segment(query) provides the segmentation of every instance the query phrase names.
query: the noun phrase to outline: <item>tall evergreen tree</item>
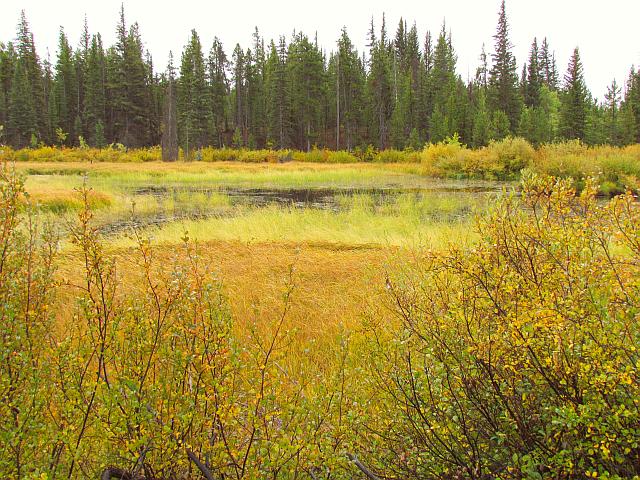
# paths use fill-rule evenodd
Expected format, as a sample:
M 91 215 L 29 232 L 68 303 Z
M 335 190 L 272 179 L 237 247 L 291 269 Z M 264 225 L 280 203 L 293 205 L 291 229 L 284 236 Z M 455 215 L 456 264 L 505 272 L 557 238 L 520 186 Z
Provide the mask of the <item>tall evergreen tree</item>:
M 265 67 L 266 113 L 269 144 L 281 149 L 286 148 L 290 145 L 289 89 L 286 66 L 287 60 L 287 48 L 284 36 L 280 38 L 278 46 L 272 41 L 270 45 L 269 53 Z
M 518 89 L 518 77 L 516 71 L 516 60 L 511 50 L 512 46 L 509 37 L 509 29 L 506 11 L 505 0 L 502 0 L 499 15 L 497 30 L 494 36 L 495 44 L 495 51 L 492 57 L 493 61 L 489 82 L 490 87 L 489 92 L 490 104 L 493 111 L 501 111 L 505 113 L 510 122 L 510 131 L 514 132 L 519 121 L 522 101 Z
M 232 58 L 233 66 L 233 82 L 234 86 L 232 94 L 233 100 L 233 115 L 235 132 L 233 142 L 236 147 L 241 146 L 245 146 L 248 135 L 247 128 L 245 101 L 246 92 L 245 71 L 246 64 L 244 51 L 238 43 L 234 49 Z
M 364 67 L 356 49 L 348 35 L 346 28 L 343 28 L 338 44 L 338 50 L 332 60 L 334 72 L 335 85 L 338 87 L 336 91 L 338 109 L 336 121 L 337 128 L 344 132 L 344 135 L 338 134 L 341 140 L 336 142 L 336 149 L 345 148 L 349 151 L 359 144 L 360 139 L 364 104 L 363 98 L 364 74 Z
M 55 106 L 53 124 L 54 128 L 60 128 L 66 135 L 66 143 L 70 145 L 75 143 L 77 133 L 75 130 L 75 121 L 78 114 L 76 94 L 77 92 L 77 79 L 73 53 L 63 29 L 60 29 L 59 35 L 58 58 L 55 68 L 54 88 L 53 93 Z M 63 138 L 57 139 L 62 142 Z
M 564 78 L 564 85 L 561 97 L 560 124 L 560 134 L 567 139 L 584 139 L 587 115 L 589 105 L 588 92 L 584 81 L 583 72 L 583 67 L 580 58 L 579 50 L 576 46 L 570 60 L 567 71 Z
M 166 75 L 163 115 L 162 128 L 162 161 L 174 161 L 178 160 L 179 153 L 178 132 L 178 118 L 175 71 L 172 52 L 170 52 Z
M 23 58 L 19 57 L 14 67 L 14 72 L 9 95 L 7 134 L 12 145 L 20 148 L 28 146 L 31 142 L 32 138 L 37 135 L 37 113 L 29 79 L 29 71 Z
M 526 106 L 531 107 L 538 107 L 540 104 L 540 88 L 542 84 L 542 75 L 539 63 L 540 52 L 538 48 L 537 39 L 534 38 L 530 51 L 529 61 L 526 70 L 526 76 L 522 79 L 525 86 L 524 93 L 524 101 Z
M 324 70 L 322 52 L 304 35 L 299 32 L 289 45 L 287 60 L 291 122 L 296 148 L 310 150 L 312 145 L 317 143 L 320 138 L 321 130 L 321 108 L 323 100 L 323 93 L 322 89 Z
M 636 72 L 632 67 L 627 81 L 623 107 L 625 123 L 625 138 L 629 141 L 640 143 L 640 71 Z
M 228 65 L 228 61 L 220 40 L 216 37 L 213 42 L 208 59 L 208 75 L 210 98 L 212 129 L 211 127 L 212 143 L 214 146 L 221 147 L 225 144 L 225 134 L 228 129 L 228 100 L 229 88 L 227 75 Z
M 607 129 L 608 134 L 607 143 L 614 145 L 619 145 L 621 142 L 620 134 L 619 115 L 621 96 L 621 90 L 615 78 L 607 89 L 605 96 L 605 105 Z
M 97 34 L 91 37 L 91 42 L 86 62 L 83 113 L 86 134 L 90 144 L 100 147 L 106 143 L 104 136 L 106 117 L 106 61 L 100 34 Z
M 370 111 L 370 141 L 376 143 L 379 149 L 383 149 L 388 146 L 389 130 L 389 124 L 393 107 L 392 99 L 391 70 L 389 48 L 386 37 L 384 18 L 379 40 L 377 40 L 372 22 L 369 38 L 370 45 L 369 56 L 369 72 L 367 85 L 368 97 L 368 104 Z
M 555 91 L 558 89 L 558 78 L 555 54 L 551 53 L 547 38 L 545 37 L 539 52 L 539 61 L 538 61 L 541 73 L 541 80 L 550 90 Z
M 109 49 L 106 56 L 108 117 L 107 121 L 108 125 L 109 136 L 112 141 L 134 147 L 148 144 L 152 136 L 151 130 L 154 123 L 152 116 L 152 103 L 151 86 L 152 74 L 149 63 L 145 61 L 143 46 L 138 27 L 136 22 L 127 30 L 124 11 L 122 6 L 116 30 L 116 45 Z
M 47 136 L 48 112 L 47 106 L 45 102 L 43 74 L 39 58 L 37 54 L 33 35 L 30 29 L 24 10 L 21 13 L 15 47 L 17 56 L 22 65 L 23 72 L 20 74 L 27 85 L 15 86 L 17 92 L 27 92 L 30 98 L 25 100 L 34 107 L 29 107 L 20 108 L 16 105 L 13 107 L 26 112 L 31 108 L 36 112 L 33 125 L 30 127 L 34 136 L 38 139 L 46 142 L 50 140 Z M 18 101 L 15 96 L 13 101 Z
M 13 75 L 13 67 L 15 60 L 15 55 L 13 51 L 13 45 L 10 43 L 6 45 L 0 41 L 0 125 L 6 126 L 8 115 L 9 96 L 11 87 L 11 82 Z
M 200 40 L 196 31 L 192 29 L 190 39 L 183 52 L 181 61 L 180 76 L 177 82 L 177 92 L 178 134 L 180 142 L 184 149 L 186 154 L 192 150 L 199 149 L 209 143 L 209 134 L 208 129 L 211 123 L 211 113 L 210 96 L 207 81 L 203 53 Z

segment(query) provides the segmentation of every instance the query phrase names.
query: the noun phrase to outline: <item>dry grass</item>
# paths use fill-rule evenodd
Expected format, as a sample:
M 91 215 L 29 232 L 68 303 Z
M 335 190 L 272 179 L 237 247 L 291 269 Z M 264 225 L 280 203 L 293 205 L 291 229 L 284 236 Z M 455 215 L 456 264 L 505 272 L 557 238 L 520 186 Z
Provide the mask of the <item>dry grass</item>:
M 339 338 L 359 329 L 364 313 L 379 303 L 385 287 L 386 271 L 393 268 L 399 260 L 412 254 L 409 250 L 377 246 L 349 246 L 320 243 L 252 243 L 213 241 L 197 244 L 200 256 L 222 283 L 232 311 L 237 338 L 247 338 L 253 330 L 261 331 L 272 327 L 283 311 L 283 297 L 291 270 L 294 288 L 286 324 L 287 331 L 296 338 L 289 347 L 288 362 L 321 365 L 326 359 L 328 352 L 340 347 Z M 134 248 L 110 249 L 118 264 L 118 274 L 121 280 L 121 292 L 134 292 L 143 285 L 140 270 L 134 260 Z M 63 254 L 59 276 L 61 280 L 77 281 L 82 270 L 81 260 L 74 249 L 68 249 Z M 154 248 L 157 265 L 168 265 L 175 260 L 185 262 L 184 249 L 175 245 L 161 245 Z M 59 324 L 64 325 L 73 313 L 73 289 L 65 287 L 60 290 L 57 311 Z

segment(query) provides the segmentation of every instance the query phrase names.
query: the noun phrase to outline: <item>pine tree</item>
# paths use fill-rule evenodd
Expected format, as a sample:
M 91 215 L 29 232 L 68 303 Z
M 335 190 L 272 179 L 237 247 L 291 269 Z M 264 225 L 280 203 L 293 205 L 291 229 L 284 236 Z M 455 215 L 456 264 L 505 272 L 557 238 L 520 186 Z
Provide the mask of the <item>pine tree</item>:
M 28 146 L 30 144 L 32 136 L 37 134 L 37 117 L 35 104 L 29 79 L 29 72 L 27 66 L 22 58 L 18 58 L 14 70 L 9 97 L 7 131 L 7 135 L 12 145 L 21 148 Z
M 426 101 L 429 108 L 429 141 L 434 143 L 442 140 L 458 132 L 456 126 L 458 122 L 455 117 L 458 112 L 449 110 L 448 106 L 456 105 L 453 96 L 457 94 L 457 85 L 458 77 L 456 73 L 456 56 L 452 46 L 451 36 L 447 34 L 444 22 L 433 53 L 433 66 L 427 79 L 430 91 Z
M 91 44 L 91 36 L 89 32 L 88 23 L 85 15 L 82 32 L 79 45 L 75 52 L 74 59 L 76 83 L 75 101 L 76 123 L 80 123 L 80 128 L 76 130 L 75 135 L 86 137 L 91 136 L 91 131 L 88 126 L 84 117 L 84 108 L 86 92 L 86 86 L 88 71 L 88 60 Z
M 320 138 L 321 130 L 321 107 L 323 100 L 323 93 L 322 88 L 324 72 L 323 56 L 318 47 L 309 41 L 308 37 L 299 32 L 289 45 L 287 60 L 287 70 L 288 74 L 291 123 L 295 140 L 295 146 L 300 149 L 310 150 L 312 145 L 317 143 Z
M 104 142 L 104 130 L 106 118 L 106 87 L 105 83 L 106 75 L 106 62 L 100 33 L 92 37 L 90 46 L 86 62 L 84 95 L 83 116 L 85 124 L 85 130 L 90 144 L 97 146 Z M 98 131 L 99 127 L 102 131 L 102 138 L 98 138 Z
M 372 21 L 370 36 L 370 49 L 369 72 L 367 84 L 370 128 L 370 141 L 377 143 L 379 150 L 388 147 L 389 124 L 393 107 L 392 100 L 391 71 L 389 54 L 389 47 L 386 41 L 386 33 L 383 19 L 383 24 L 380 39 L 377 41 Z
M 27 83 L 25 86 L 15 87 L 20 91 L 28 92 L 29 96 L 28 103 L 33 107 L 27 106 L 20 110 L 27 111 L 32 107 L 36 112 L 31 129 L 36 138 L 46 142 L 49 140 L 46 135 L 48 122 L 47 115 L 48 110 L 45 101 L 43 74 L 39 58 L 37 54 L 33 35 L 30 29 L 24 10 L 21 13 L 16 42 L 15 47 L 18 59 L 22 64 L 24 79 Z M 18 108 L 15 104 L 13 108 Z
M 136 147 L 149 144 L 153 135 L 151 131 L 155 122 L 152 118 L 151 65 L 146 62 L 138 26 L 135 22 L 127 31 L 124 10 L 122 6 L 116 30 L 116 44 L 108 50 L 106 57 L 108 117 L 108 135 L 111 140 L 121 143 L 127 146 Z
M 608 132 L 607 143 L 614 145 L 620 145 L 621 141 L 620 137 L 619 118 L 619 111 L 621 90 L 615 79 L 614 79 L 609 87 L 607 87 L 607 91 L 605 95 L 605 105 L 608 128 L 607 127 Z
M 354 46 L 349 37 L 345 27 L 343 28 L 338 44 L 338 50 L 332 59 L 335 84 L 339 86 L 337 93 L 337 100 L 339 107 L 339 114 L 337 120 L 340 130 L 344 130 L 344 135 L 336 145 L 337 149 L 345 148 L 350 150 L 359 144 L 360 138 L 364 106 L 363 95 L 364 78 L 365 74 L 363 65 Z
M 516 60 L 511 51 L 512 47 L 509 37 L 509 27 L 506 13 L 505 0 L 501 4 L 497 30 L 494 36 L 495 42 L 495 51 L 492 57 L 493 61 L 489 82 L 490 87 L 489 92 L 490 106 L 493 111 L 503 111 L 509 119 L 510 132 L 514 132 L 520 119 L 521 99 L 518 90 L 518 79 L 516 71 Z
M 476 148 L 486 146 L 490 139 L 490 117 L 486 102 L 486 88 L 481 87 L 478 93 L 478 97 L 473 120 L 473 130 L 471 140 L 471 145 Z
M 55 68 L 55 73 L 53 90 L 55 110 L 55 119 L 54 128 L 61 128 L 63 132 L 68 133 L 66 141 L 69 145 L 73 144 L 76 138 L 75 125 L 75 119 L 78 114 L 76 97 L 77 87 L 76 69 L 73 59 L 73 53 L 63 29 L 60 29 L 58 51 L 58 59 Z
M 166 74 L 165 97 L 162 126 L 162 161 L 174 161 L 178 160 L 179 153 L 178 132 L 178 117 L 176 93 L 175 71 L 172 52 L 170 52 Z
M 238 132 L 240 142 L 244 145 L 248 137 L 245 110 L 246 83 L 245 80 L 245 55 L 243 50 L 238 43 L 234 50 L 232 58 L 233 66 L 233 82 L 234 86 L 232 94 L 233 100 L 233 115 L 235 132 Z
M 212 144 L 218 147 L 224 146 L 225 142 L 225 134 L 228 128 L 228 105 L 227 98 L 229 93 L 229 89 L 227 76 L 228 62 L 222 44 L 218 38 L 215 37 L 208 58 L 208 79 L 209 83 L 212 129 L 211 127 Z
M 564 86 L 561 97 L 560 124 L 560 134 L 567 139 L 584 139 L 588 108 L 588 94 L 583 75 L 583 67 L 581 62 L 578 48 L 576 47 L 570 60 L 567 71 L 564 78 Z
M 181 61 L 180 74 L 177 85 L 178 136 L 187 156 L 190 151 L 200 148 L 208 144 L 209 135 L 208 128 L 211 122 L 211 116 L 210 95 L 207 83 L 203 53 L 199 37 L 196 31 L 192 30 L 189 42 L 183 52 Z
M 11 85 L 14 73 L 13 71 L 16 60 L 16 55 L 12 43 L 5 44 L 0 42 L 0 125 L 6 126 L 8 122 L 9 101 L 11 89 Z
M 539 52 L 539 61 L 538 61 L 541 73 L 541 77 L 542 83 L 546 85 L 551 91 L 558 91 L 558 79 L 555 55 L 550 52 L 549 45 L 546 37 L 545 37 Z
M 275 146 L 280 149 L 287 148 L 290 144 L 290 140 L 289 89 L 286 66 L 287 62 L 287 45 L 284 37 L 280 37 L 278 46 L 272 41 L 270 47 L 270 51 L 265 67 L 266 111 L 268 134 L 269 141 Z
M 523 82 L 525 86 L 524 97 L 525 105 L 532 108 L 540 106 L 540 88 L 542 84 L 542 75 L 539 62 L 540 53 L 538 49 L 537 39 L 534 38 L 530 51 L 529 61 L 526 70 L 526 77 L 523 75 Z
M 640 71 L 636 72 L 632 67 L 627 81 L 624 101 L 623 105 L 625 124 L 625 136 L 629 143 L 634 142 L 640 143 Z

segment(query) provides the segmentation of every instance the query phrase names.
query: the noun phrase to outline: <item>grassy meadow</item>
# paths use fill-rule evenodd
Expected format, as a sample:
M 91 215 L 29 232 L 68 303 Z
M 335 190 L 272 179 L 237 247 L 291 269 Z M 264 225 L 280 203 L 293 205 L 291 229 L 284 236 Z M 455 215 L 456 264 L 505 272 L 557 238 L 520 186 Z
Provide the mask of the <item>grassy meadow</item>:
M 86 478 L 108 473 L 114 478 L 399 478 L 637 478 L 639 402 L 637 296 L 639 210 L 632 194 L 604 201 L 602 183 L 587 179 L 554 179 L 543 174 L 574 165 L 557 159 L 536 167 L 537 156 L 521 165 L 521 175 L 457 175 L 485 154 L 448 143 L 426 149 L 419 161 L 329 163 L 290 161 L 283 163 L 230 161 L 174 162 L 47 161 L 29 158 L 3 165 L 0 282 L 4 371 L 2 379 L 3 417 L 0 470 L 21 478 Z

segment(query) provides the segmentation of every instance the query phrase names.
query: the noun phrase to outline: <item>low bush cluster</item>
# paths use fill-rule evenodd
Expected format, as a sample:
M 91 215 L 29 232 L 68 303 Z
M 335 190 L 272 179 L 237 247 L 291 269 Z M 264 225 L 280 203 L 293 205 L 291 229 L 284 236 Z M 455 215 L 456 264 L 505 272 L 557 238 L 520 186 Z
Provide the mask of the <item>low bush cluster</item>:
M 640 478 L 640 321 L 640 210 L 633 195 L 623 195 L 604 205 L 596 201 L 594 184 L 588 181 L 579 197 L 568 180 L 552 182 L 533 175 L 523 185 L 523 197 L 509 196 L 498 203 L 489 217 L 478 222 L 478 233 L 482 241 L 473 249 L 424 254 L 412 268 L 388 282 L 400 326 L 371 335 L 371 389 L 380 392 L 370 409 L 388 412 L 386 417 L 369 417 L 363 422 L 372 448 L 370 460 L 382 471 L 391 471 L 399 478 L 492 478 L 517 479 Z
M 506 180 L 518 178 L 523 169 L 530 166 L 534 159 L 536 153 L 533 147 L 522 138 L 510 138 L 500 141 L 492 141 L 488 146 L 475 150 L 468 149 L 458 141 L 457 136 L 436 144 L 431 144 L 425 147 L 422 157 L 422 161 L 430 175 L 439 177 L 478 178 Z
M 313 148 L 308 152 L 293 150 L 255 150 L 207 147 L 191 151 L 186 159 L 184 151 L 180 150 L 180 160 L 211 162 L 283 163 L 289 161 L 340 164 L 362 162 L 397 163 L 420 163 L 425 174 L 433 177 L 502 180 L 517 180 L 525 168 L 541 174 L 574 179 L 574 185 L 579 189 L 583 187 L 586 177 L 597 178 L 602 194 L 609 196 L 640 188 L 640 144 L 623 147 L 599 146 L 587 146 L 577 141 L 571 141 L 539 146 L 537 150 L 523 138 L 507 138 L 500 141 L 492 141 L 488 146 L 477 149 L 469 149 L 455 136 L 435 144 L 428 144 L 422 151 L 389 149 L 378 151 L 371 146 L 365 149 L 357 149 L 352 152 Z M 44 147 L 14 151 L 8 147 L 0 147 L 0 161 L 71 162 L 138 162 L 161 161 L 160 147 L 128 149 L 121 145 L 113 145 L 105 149 Z

